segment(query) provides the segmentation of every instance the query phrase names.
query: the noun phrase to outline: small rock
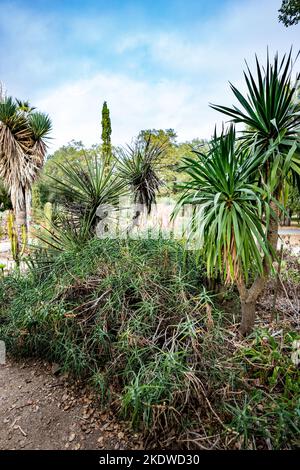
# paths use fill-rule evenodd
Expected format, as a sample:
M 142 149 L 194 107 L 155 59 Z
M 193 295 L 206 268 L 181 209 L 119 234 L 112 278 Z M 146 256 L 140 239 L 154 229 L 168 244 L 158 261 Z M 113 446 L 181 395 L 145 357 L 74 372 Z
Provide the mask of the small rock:
M 75 441 L 74 440 L 76 436 L 76 434 L 75 433 L 71 433 L 69 436 L 69 442 Z

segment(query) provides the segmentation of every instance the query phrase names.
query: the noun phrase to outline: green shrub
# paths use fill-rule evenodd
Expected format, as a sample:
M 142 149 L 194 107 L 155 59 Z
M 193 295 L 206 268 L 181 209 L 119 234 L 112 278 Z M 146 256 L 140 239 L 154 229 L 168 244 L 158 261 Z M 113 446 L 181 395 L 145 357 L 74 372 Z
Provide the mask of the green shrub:
M 147 435 L 148 445 L 156 447 L 158 442 L 164 447 L 183 446 L 190 448 L 292 448 L 297 446 L 299 438 L 299 370 L 291 361 L 292 344 L 300 336 L 287 330 L 273 337 L 269 330 L 258 328 L 248 340 L 234 341 L 236 328 L 232 323 L 232 314 L 224 314 L 221 307 L 215 305 L 217 297 L 207 291 L 203 265 L 176 240 L 94 240 L 90 241 L 80 250 L 76 249 L 53 255 L 33 259 L 26 274 L 15 273 L 0 280 L 0 338 L 6 341 L 8 351 L 14 355 L 35 356 L 58 363 L 63 371 L 68 371 L 95 387 L 102 405 L 112 406 L 136 428 L 143 429 Z

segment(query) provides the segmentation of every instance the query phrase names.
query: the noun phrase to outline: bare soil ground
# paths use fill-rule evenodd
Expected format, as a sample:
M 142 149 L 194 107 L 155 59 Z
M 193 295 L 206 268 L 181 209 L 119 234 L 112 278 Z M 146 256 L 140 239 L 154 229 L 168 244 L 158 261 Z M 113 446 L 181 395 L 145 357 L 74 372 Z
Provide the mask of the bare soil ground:
M 77 383 L 73 382 L 65 375 L 57 374 L 56 366 L 46 364 L 42 362 L 29 360 L 20 362 L 10 360 L 4 365 L 0 365 L 0 450 L 29 449 L 44 449 L 48 450 L 61 449 L 70 449 L 74 450 L 85 449 L 143 449 L 142 442 L 140 436 L 130 431 L 128 423 L 118 421 L 111 412 L 101 411 L 94 395 L 86 388 Z

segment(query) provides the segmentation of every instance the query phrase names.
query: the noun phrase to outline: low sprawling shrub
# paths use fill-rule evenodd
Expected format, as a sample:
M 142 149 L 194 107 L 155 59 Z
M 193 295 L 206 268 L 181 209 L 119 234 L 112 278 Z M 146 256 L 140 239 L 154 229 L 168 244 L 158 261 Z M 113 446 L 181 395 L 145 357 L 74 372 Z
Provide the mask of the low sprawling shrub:
M 59 364 L 62 371 L 68 371 L 95 387 L 103 406 L 112 406 L 137 428 L 143 429 L 147 435 L 147 446 L 175 446 L 209 448 L 245 447 L 250 448 L 295 448 L 299 431 L 299 388 L 296 384 L 300 373 L 291 360 L 291 346 L 297 335 L 274 337 L 267 331 L 256 330 L 255 334 L 247 340 L 239 341 L 231 313 L 225 314 L 216 303 L 218 298 L 207 291 L 205 272 L 201 263 L 176 240 L 154 240 L 92 240 L 81 249 L 70 250 L 53 257 L 38 257 L 30 263 L 27 273 L 7 276 L 0 283 L 0 337 L 5 340 L 9 351 L 15 355 L 37 356 Z

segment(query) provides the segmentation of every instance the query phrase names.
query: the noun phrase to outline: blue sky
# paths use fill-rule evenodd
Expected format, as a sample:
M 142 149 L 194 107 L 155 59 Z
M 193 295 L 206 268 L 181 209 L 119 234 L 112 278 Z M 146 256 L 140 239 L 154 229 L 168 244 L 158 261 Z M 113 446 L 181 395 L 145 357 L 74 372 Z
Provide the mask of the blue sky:
M 114 144 L 125 144 L 143 128 L 175 128 L 181 141 L 198 137 L 209 137 L 215 125 L 221 125 L 223 117 L 208 107 L 209 102 L 231 104 L 233 100 L 228 84 L 228 79 L 243 89 L 242 72 L 245 58 L 251 65 L 256 52 L 261 59 L 265 58 L 267 45 L 272 53 L 277 50 L 282 54 L 293 45 L 296 51 L 300 46 L 300 25 L 287 28 L 277 22 L 277 11 L 281 4 L 281 0 L 105 0 L 60 0 L 0 1 L 0 78 L 9 94 L 25 99 L 50 114 L 54 125 L 51 151 L 73 139 L 82 140 L 87 146 L 100 141 L 101 105 L 107 99 L 111 112 Z

